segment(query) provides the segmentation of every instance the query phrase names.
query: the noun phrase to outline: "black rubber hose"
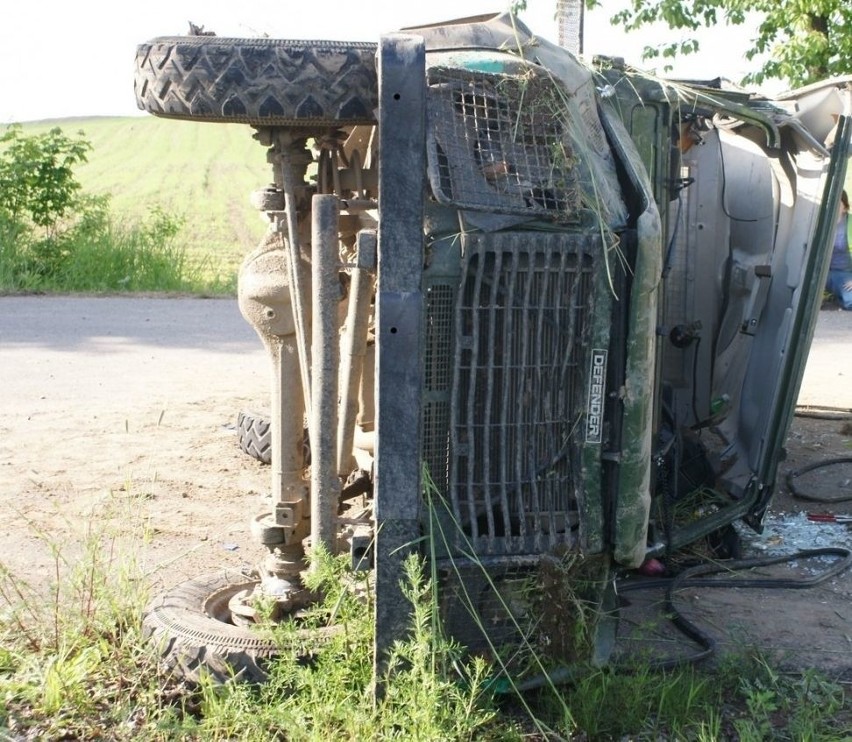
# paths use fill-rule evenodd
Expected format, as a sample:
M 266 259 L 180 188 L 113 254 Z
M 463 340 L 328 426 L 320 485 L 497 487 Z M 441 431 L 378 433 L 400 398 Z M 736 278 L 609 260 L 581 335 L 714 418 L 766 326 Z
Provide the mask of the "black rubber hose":
M 841 573 L 852 566 L 852 550 L 840 547 L 827 547 L 800 551 L 792 555 L 765 558 L 727 561 L 723 563 L 702 564 L 687 569 L 672 579 L 649 580 L 618 586 L 621 593 L 633 590 L 666 587 L 665 605 L 671 621 L 680 631 L 698 644 L 702 650 L 683 659 L 663 660 L 650 665 L 655 669 L 666 669 L 688 663 L 696 663 L 710 656 L 715 648 L 715 640 L 684 617 L 674 605 L 674 592 L 687 587 L 735 588 L 805 589 L 813 587 Z M 700 576 L 762 567 L 820 556 L 832 556 L 839 557 L 838 561 L 827 569 L 810 577 L 793 579 L 789 578 L 699 579 Z
M 835 503 L 852 501 L 852 495 L 846 495 L 838 497 L 821 497 L 803 492 L 796 484 L 795 481 L 799 476 L 809 472 L 823 467 L 848 463 L 852 463 L 852 457 L 839 457 L 813 463 L 787 473 L 785 481 L 793 497 L 803 500 L 822 503 Z
M 727 561 L 723 563 L 703 564 L 688 568 L 674 578 L 639 580 L 618 585 L 617 591 L 623 593 L 631 591 L 660 588 L 666 588 L 665 607 L 672 623 L 685 635 L 700 646 L 701 650 L 685 657 L 647 663 L 643 666 L 658 670 L 669 669 L 686 664 L 694 664 L 707 658 L 714 652 L 716 644 L 715 640 L 683 616 L 674 605 L 674 593 L 685 587 L 805 589 L 813 587 L 841 573 L 852 566 L 852 550 L 839 547 L 827 547 L 801 551 L 794 554 L 767 558 Z M 831 556 L 840 557 L 838 561 L 827 569 L 811 577 L 798 579 L 784 578 L 706 579 L 698 578 L 712 574 L 767 566 L 820 556 Z M 539 674 L 513 685 L 513 690 L 524 691 L 577 680 L 577 668 L 559 667 L 548 673 Z M 614 666 L 618 669 L 628 670 L 631 668 Z

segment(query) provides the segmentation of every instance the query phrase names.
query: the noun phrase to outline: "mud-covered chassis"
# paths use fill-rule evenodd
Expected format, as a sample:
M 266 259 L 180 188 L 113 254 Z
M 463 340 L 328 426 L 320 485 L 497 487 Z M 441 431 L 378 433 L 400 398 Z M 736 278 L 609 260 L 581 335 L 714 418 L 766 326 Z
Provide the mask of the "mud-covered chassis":
M 396 109 L 378 114 L 402 135 L 396 145 L 388 134 L 381 149 L 386 159 L 409 164 L 384 168 L 393 185 L 379 184 L 375 126 L 379 91 L 374 45 L 190 38 L 157 40 L 139 49 L 136 88 L 141 107 L 169 117 L 250 123 L 272 166 L 273 185 L 251 195 L 253 204 L 268 215 L 270 227 L 261 245 L 244 260 L 239 279 L 239 307 L 262 339 L 272 363 L 270 446 L 272 477 L 271 509 L 250 521 L 253 535 L 270 550 L 257 575 L 209 575 L 179 586 L 153 603 L 146 615 L 147 630 L 164 643 L 163 652 L 184 674 L 195 677 L 200 666 L 224 677 L 234 669 L 250 679 L 264 675 L 256 660 L 272 653 L 272 644 L 249 629 L 255 618 L 253 603 L 258 591 L 275 600 L 280 615 L 293 613 L 314 597 L 301 588 L 299 574 L 306 568 L 303 540 L 323 544 L 331 553 L 350 548 L 354 564 L 363 568 L 373 562 L 374 531 L 368 508 L 357 505 L 380 478 L 381 465 L 372 463 L 376 432 L 373 398 L 375 356 L 372 335 L 384 328 L 389 340 L 386 358 L 393 355 L 394 340 L 402 347 L 384 375 L 406 374 L 418 379 L 417 352 L 411 345 L 413 314 L 395 318 L 393 308 L 380 320 L 382 301 L 376 300 L 378 191 L 384 186 L 387 203 L 402 224 L 416 214 L 416 232 L 405 235 L 390 216 L 383 220 L 383 244 L 421 241 L 420 193 L 423 179 L 422 46 L 399 41 L 385 46 L 382 85 Z M 401 445 L 416 446 L 419 409 L 411 404 L 394 413 L 390 402 L 384 424 Z M 254 69 L 254 84 L 243 75 L 229 90 L 222 106 L 222 90 L 211 90 L 213 76 L 250 66 L 253 55 L 275 69 Z M 391 533 L 407 545 L 416 542 L 411 526 L 400 528 L 389 510 L 382 551 L 391 552 Z M 405 268 L 393 270 L 391 258 L 382 274 L 386 299 L 403 288 Z M 407 457 L 415 464 L 413 473 L 393 467 L 384 478 L 394 488 L 394 476 L 419 481 L 419 458 L 415 447 Z M 393 571 L 403 553 L 378 560 Z M 417 86 L 404 79 L 420 61 Z M 383 623 L 400 622 L 392 608 Z M 293 83 L 282 89 L 281 72 Z M 390 381 L 390 388 L 404 389 L 405 383 Z M 350 499 L 357 503 L 340 513 Z M 416 276 L 420 265 L 407 268 Z M 388 584 L 397 585 L 398 571 Z
M 426 550 L 438 573 L 442 616 L 449 631 L 469 646 L 488 652 L 523 635 L 559 663 L 578 659 L 578 647 L 564 640 L 578 596 L 588 612 L 590 654 L 602 662 L 612 643 L 607 621 L 614 564 L 628 567 L 748 516 L 756 525 L 768 502 L 813 326 L 849 141 L 847 80 L 781 104 L 752 103 L 747 95 L 667 85 L 612 67 L 596 78 L 560 48 L 540 41 L 509 16 L 485 16 L 384 37 L 374 69 L 375 45 L 196 38 L 156 40 L 139 48 L 136 86 L 140 107 L 162 116 L 251 123 L 272 164 L 274 185 L 253 197 L 270 219 L 270 231 L 240 272 L 240 305 L 272 358 L 272 510 L 253 519 L 253 532 L 270 550 L 257 578 L 222 576 L 191 581 L 154 601 L 145 623 L 186 671 L 220 661 L 260 676 L 255 659 L 272 649 L 251 630 L 253 591 L 273 596 L 285 615 L 311 599 L 300 584 L 305 542 L 350 550 L 356 563 L 375 565 L 378 649 L 403 632 L 407 613 L 399 588 L 405 553 Z

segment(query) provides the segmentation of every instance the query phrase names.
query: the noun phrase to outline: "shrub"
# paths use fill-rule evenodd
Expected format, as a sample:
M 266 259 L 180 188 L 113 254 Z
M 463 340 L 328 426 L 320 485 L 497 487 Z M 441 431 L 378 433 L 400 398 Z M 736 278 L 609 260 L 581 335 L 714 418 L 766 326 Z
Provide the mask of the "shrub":
M 50 234 L 59 220 L 75 208 L 80 186 L 72 171 L 76 165 L 87 161 L 86 154 L 92 147 L 79 131 L 76 138 L 68 137 L 57 126 L 42 134 L 24 135 L 20 125 L 11 125 L 0 138 L 0 212 L 8 221 L 24 225 L 31 223 Z
M 182 221 L 156 208 L 145 222 L 131 224 L 117 223 L 111 213 L 108 196 L 94 196 L 83 194 L 72 169 L 85 161 L 90 146 L 80 132 L 76 138 L 65 136 L 58 127 L 42 134 L 24 135 L 20 126 L 11 126 L 0 139 L 0 291 L 207 291 L 218 292 L 229 290 L 229 286 L 209 286 L 202 279 L 202 266 L 190 264 L 176 240 L 182 226 Z

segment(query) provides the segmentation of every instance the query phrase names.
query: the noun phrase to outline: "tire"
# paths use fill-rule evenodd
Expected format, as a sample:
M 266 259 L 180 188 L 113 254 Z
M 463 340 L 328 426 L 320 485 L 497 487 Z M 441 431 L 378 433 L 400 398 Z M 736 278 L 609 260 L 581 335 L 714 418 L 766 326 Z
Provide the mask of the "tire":
M 207 672 L 219 683 L 234 677 L 251 682 L 261 682 L 266 679 L 263 662 L 276 654 L 276 646 L 253 630 L 229 623 L 228 601 L 236 593 L 253 585 L 255 581 L 234 571 L 203 576 L 182 583 L 154 599 L 148 606 L 143 617 L 143 636 L 155 645 L 169 671 L 190 682 L 198 682 L 203 672 Z
M 269 419 L 249 412 L 241 411 L 238 415 L 237 425 L 238 443 L 241 450 L 264 464 L 271 464 L 271 428 Z
M 182 583 L 154 599 L 146 608 L 143 617 L 143 637 L 156 647 L 168 671 L 190 683 L 198 683 L 203 675 L 210 676 L 214 681 L 223 683 L 232 679 L 256 683 L 267 680 L 266 664 L 283 650 L 281 646 L 248 627 L 237 626 L 230 622 L 229 600 L 237 594 L 258 584 L 256 580 L 232 570 L 203 576 Z M 300 629 L 291 634 L 292 646 L 287 649 L 308 660 L 316 650 L 338 632 L 337 626 L 313 629 Z
M 374 123 L 379 96 L 375 60 L 377 45 L 373 43 L 224 38 L 205 36 L 159 37 L 137 47 L 134 86 L 138 108 L 155 115 L 172 118 L 271 126 L 336 126 Z

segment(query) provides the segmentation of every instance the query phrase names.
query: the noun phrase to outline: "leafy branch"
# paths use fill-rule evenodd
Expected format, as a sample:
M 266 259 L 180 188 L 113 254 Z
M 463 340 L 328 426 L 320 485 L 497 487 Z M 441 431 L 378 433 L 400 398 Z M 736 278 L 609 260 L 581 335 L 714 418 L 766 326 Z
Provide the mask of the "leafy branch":
M 628 6 L 611 16 L 611 23 L 622 27 L 628 32 L 640 30 L 652 24 L 662 23 L 673 29 L 694 32 L 701 28 L 742 25 L 751 19 L 759 21 L 756 33 L 745 56 L 748 61 L 766 57 L 759 69 L 747 75 L 743 82 L 747 84 L 758 84 L 770 79 L 786 80 L 791 86 L 805 85 L 826 77 L 852 73 L 852 4 L 845 0 L 629 0 Z M 694 36 L 681 40 L 646 46 L 643 52 L 643 59 L 671 59 L 699 51 L 699 42 Z M 602 0 L 585 0 L 588 8 L 602 8 Z

